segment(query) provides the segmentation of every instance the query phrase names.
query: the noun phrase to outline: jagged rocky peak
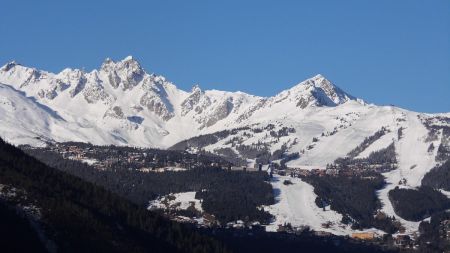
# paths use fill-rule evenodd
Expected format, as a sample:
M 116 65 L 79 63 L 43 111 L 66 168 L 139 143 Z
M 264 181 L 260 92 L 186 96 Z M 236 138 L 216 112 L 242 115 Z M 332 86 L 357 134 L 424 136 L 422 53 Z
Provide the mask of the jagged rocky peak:
M 197 93 L 202 92 L 202 91 L 199 85 L 197 84 L 193 85 L 193 86 L 191 90 L 191 93 Z
M 102 64 L 101 69 L 109 68 L 107 67 L 116 63 L 111 59 L 111 58 L 107 57 Z
M 104 82 L 116 89 L 130 90 L 139 85 L 142 89 L 143 93 L 139 93 L 139 97 L 136 97 L 137 101 L 140 105 L 166 121 L 174 116 L 173 107 L 169 101 L 166 89 L 167 82 L 164 77 L 146 73 L 138 61 L 131 56 L 129 56 L 121 60 L 116 62 L 109 58 L 104 61 L 99 72 L 99 78 Z
M 123 59 L 117 62 L 108 57 L 109 58 L 106 58 L 102 64 L 101 69 L 106 71 L 119 69 L 123 69 L 125 68 L 137 70 L 142 70 L 142 68 L 140 64 L 136 59 L 131 56 L 128 56 Z
M 121 88 L 124 90 L 131 89 L 139 84 L 145 77 L 146 73 L 138 61 L 137 61 L 131 56 L 129 56 L 120 61 L 116 62 L 109 58 L 105 59 L 101 67 L 100 71 L 104 77 L 107 77 L 105 81 L 115 88 Z
M 191 92 L 187 98 L 181 103 L 182 110 L 181 112 L 183 117 L 185 115 L 197 107 L 196 111 L 197 113 L 201 112 L 201 108 L 197 106 L 199 104 L 201 100 L 204 95 L 204 93 L 201 89 L 198 84 L 197 84 L 192 87 Z
M 341 104 L 347 102 L 348 100 L 352 100 L 356 99 L 352 96 L 348 94 L 332 83 L 330 81 L 320 74 L 317 75 L 310 79 L 316 87 L 322 89 L 327 96 L 328 97 L 337 105 L 337 104 Z

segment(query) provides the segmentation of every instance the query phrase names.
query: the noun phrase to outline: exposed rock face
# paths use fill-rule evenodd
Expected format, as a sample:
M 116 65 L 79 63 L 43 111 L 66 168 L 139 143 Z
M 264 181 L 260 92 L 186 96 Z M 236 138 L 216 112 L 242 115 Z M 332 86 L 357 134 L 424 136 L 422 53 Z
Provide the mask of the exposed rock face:
M 200 127 L 209 127 L 215 124 L 219 121 L 227 117 L 233 109 L 233 103 L 231 98 L 230 98 L 223 101 L 213 110 L 211 114 L 207 115 L 207 117 L 203 119 L 202 126 Z
M 59 93 L 65 90 L 70 87 L 70 86 L 62 81 L 62 80 L 57 79 L 55 80 L 51 80 L 50 83 L 49 87 L 45 89 L 40 89 L 38 93 L 38 96 L 42 98 L 45 98 L 51 100 L 55 98 Z
M 122 67 L 123 71 L 118 70 L 123 73 L 124 77 L 122 80 L 124 90 L 129 89 L 131 89 L 136 86 L 143 80 L 145 73 L 137 61 L 136 61 L 132 59 L 129 60 L 124 62 L 123 66 Z
M 152 92 L 147 92 L 142 96 L 140 100 L 140 104 L 145 107 L 150 111 L 161 117 L 162 119 L 166 121 L 173 117 L 174 115 L 167 107 L 164 101 L 156 94 Z
M 108 78 L 108 80 L 111 86 L 115 88 L 118 88 L 121 81 L 120 77 L 118 76 L 116 71 L 115 70 L 111 71 L 111 72 L 107 74 Z
M 110 59 L 106 59 L 101 68 L 100 72 L 107 77 L 104 81 L 109 83 L 113 88 L 118 88 L 120 87 L 124 90 L 132 89 L 140 83 L 144 78 L 146 73 L 142 68 L 138 62 L 131 57 L 128 57 L 123 60 L 116 63 Z
M 11 61 L 13 62 L 7 63 L 4 67 L 3 66 L 1 70 L 5 72 L 7 72 L 13 68 L 17 65 L 18 65 L 15 61 Z
M 20 86 L 21 88 L 27 86 L 40 80 L 42 73 L 39 71 L 35 69 L 32 69 L 28 71 L 29 73 L 28 77 Z
M 195 85 L 192 89 L 191 93 L 181 104 L 182 109 L 181 113 L 183 117 L 184 116 L 195 108 L 197 113 L 201 113 L 202 112 L 202 108 L 197 106 L 200 102 L 201 99 L 204 94 L 203 92 L 198 85 Z
M 114 100 L 111 95 L 110 95 L 105 91 L 103 86 L 101 84 L 89 82 L 87 83 L 86 83 L 84 88 L 81 92 L 88 103 L 93 104 L 98 102 L 102 102 L 106 104 L 110 104 Z
M 326 97 L 327 97 L 336 105 L 344 103 L 348 101 L 349 100 L 354 100 L 355 98 L 347 94 L 328 80 L 321 75 L 318 75 L 313 78 L 315 86 L 320 88 L 324 93 Z
M 109 117 L 119 119 L 123 119 L 125 118 L 125 114 L 123 112 L 122 108 L 118 106 L 114 106 L 107 111 L 106 112 L 104 116 L 105 117 Z
M 297 103 L 297 107 L 300 107 L 301 109 L 305 109 L 310 103 L 313 99 L 311 96 L 307 98 L 302 97 L 299 99 Z
M 237 118 L 237 122 L 240 123 L 246 120 L 252 116 L 257 110 L 263 108 L 267 102 L 267 99 L 263 98 L 262 98 L 258 100 L 258 102 L 251 106 L 243 113 Z
M 73 85 L 73 89 L 70 90 L 70 95 L 72 98 L 81 92 L 85 87 L 87 80 L 84 76 L 80 76 L 77 82 Z

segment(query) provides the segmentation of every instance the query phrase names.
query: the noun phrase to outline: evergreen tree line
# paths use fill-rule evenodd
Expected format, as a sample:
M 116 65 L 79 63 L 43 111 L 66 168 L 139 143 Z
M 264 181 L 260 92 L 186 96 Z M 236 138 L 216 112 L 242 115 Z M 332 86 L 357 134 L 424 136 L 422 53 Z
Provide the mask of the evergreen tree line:
M 450 160 L 450 127 L 448 126 L 441 126 L 442 128 L 442 139 L 440 144 L 438 147 L 436 159 L 437 161 L 444 162 L 448 160 Z
M 437 190 L 426 186 L 422 186 L 417 189 L 404 189 L 397 187 L 389 192 L 389 198 L 394 208 L 395 213 L 406 220 L 413 221 L 420 221 L 427 218 L 436 213 L 450 209 L 450 201 L 447 197 Z
M 107 191 L 103 188 L 61 171 L 54 169 L 27 155 L 22 151 L 0 140 L 0 184 L 11 186 L 26 192 L 27 198 L 35 201 L 42 212 L 38 222 L 43 223 L 44 232 L 56 245 L 58 252 L 226 252 L 221 243 L 209 237 L 201 235 L 182 225 L 168 220 Z M 7 216 L 0 216 L 2 226 L 7 223 Z M 25 225 L 20 225 L 22 231 L 29 233 Z M 3 206 L 1 212 L 8 212 Z M 27 236 L 26 241 L 32 238 Z
M 439 137 L 442 136 L 441 141 L 441 142 L 438 147 L 436 159 L 436 161 L 440 162 L 444 162 L 450 159 L 450 126 L 442 125 L 433 125 L 433 121 L 429 120 L 424 123 L 428 130 L 429 130 L 427 139 L 424 141 L 430 142 L 439 140 Z M 433 143 L 431 143 L 429 148 L 429 152 L 432 152 L 435 148 Z M 442 131 L 442 135 L 440 134 Z M 439 119 L 442 120 L 444 119 Z M 445 120 L 446 121 L 449 119 Z
M 420 236 L 418 240 L 419 248 L 419 252 L 424 253 L 450 252 L 450 239 L 447 234 L 447 231 L 449 227 L 448 222 L 450 219 L 450 212 L 443 211 L 432 215 L 429 221 L 425 221 L 421 222 L 419 228 Z
M 5 202 L 0 200 L 0 218 L 1 222 L 0 231 L 0 248 L 2 252 L 32 252 L 41 253 L 48 252 L 44 246 L 41 242 L 39 237 L 25 216 L 21 215 L 15 207 L 7 205 Z
M 368 147 L 372 144 L 379 139 L 389 131 L 384 127 L 382 127 L 382 128 L 370 136 L 365 138 L 361 144 L 347 154 L 347 157 L 351 158 L 351 159 L 356 157 Z
M 206 190 L 196 192 L 196 198 L 203 199 L 202 206 L 205 211 L 214 215 L 222 224 L 231 221 L 242 220 L 246 222 L 254 221 L 258 221 L 264 224 L 268 224 L 271 220 L 273 216 L 263 210 L 257 208 L 262 205 L 274 205 L 274 197 L 272 188 L 270 184 L 263 182 L 269 179 L 267 173 L 263 172 L 252 172 L 250 178 L 247 173 L 238 173 L 236 177 L 217 177 Z M 256 180 L 252 177 L 259 177 L 259 180 Z
M 275 131 L 275 125 L 269 124 L 263 128 L 257 128 L 243 127 L 230 130 L 225 130 L 209 134 L 197 136 L 180 142 L 169 148 L 172 150 L 187 150 L 191 148 L 199 149 L 200 150 L 209 145 L 214 144 L 221 140 L 233 135 L 236 135 L 242 132 L 242 135 L 247 137 L 251 137 L 253 133 L 260 133 L 264 131 L 268 131 L 270 136 L 277 139 L 273 141 L 277 143 L 280 137 L 288 136 L 291 133 L 295 133 L 295 128 L 283 127 Z M 267 143 L 257 143 L 250 145 L 237 144 L 243 140 L 241 136 L 236 136 L 227 141 L 227 144 L 231 144 L 237 150 L 238 154 L 236 154 L 231 148 L 223 148 L 216 150 L 217 154 L 222 155 L 224 159 L 237 165 L 246 165 L 246 159 L 256 159 L 257 163 L 267 164 L 272 160 L 281 159 L 284 153 L 286 148 L 277 150 L 272 154 Z
M 427 173 L 422 180 L 422 185 L 431 187 L 437 189 L 442 189 L 446 191 L 450 191 L 450 160 L 448 160 L 448 161 L 434 168 Z
M 240 131 L 246 130 L 250 130 L 250 128 L 248 127 L 240 127 L 242 128 L 237 128 L 230 130 L 225 130 L 217 132 L 211 134 L 207 134 L 194 137 L 187 140 L 184 140 L 180 142 L 175 144 L 171 147 L 170 146 L 170 150 L 186 150 L 190 148 L 194 148 L 201 149 L 206 146 L 216 143 L 220 140 L 221 140 L 231 135 L 235 135 Z
M 394 143 L 391 143 L 388 147 L 370 153 L 368 157 L 364 158 L 353 158 L 349 157 L 341 158 L 336 159 L 335 163 L 339 169 L 345 169 L 351 166 L 356 166 L 360 168 L 365 168 L 369 170 L 376 165 L 378 171 L 384 171 L 384 172 L 396 169 L 397 167 L 397 161 L 395 147 Z
M 376 191 L 381 189 L 385 184 L 384 179 L 381 175 L 373 173 L 369 173 L 364 177 L 328 176 L 310 176 L 304 179 L 314 187 L 314 191 L 317 195 L 316 204 L 321 207 L 330 205 L 330 209 L 343 214 L 343 218 L 342 222 L 348 224 L 352 224 L 352 228 L 357 229 L 369 228 L 374 227 L 390 233 L 395 233 L 399 228 L 399 224 L 393 222 L 392 218 L 384 216 L 376 216 L 376 212 L 381 208 L 381 204 L 377 196 Z

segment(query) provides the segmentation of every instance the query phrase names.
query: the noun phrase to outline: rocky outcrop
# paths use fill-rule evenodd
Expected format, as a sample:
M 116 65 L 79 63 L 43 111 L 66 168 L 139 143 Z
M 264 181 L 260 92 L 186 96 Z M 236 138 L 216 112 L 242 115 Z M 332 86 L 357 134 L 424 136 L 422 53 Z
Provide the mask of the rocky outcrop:
M 140 99 L 140 104 L 161 118 L 166 121 L 173 117 L 175 115 L 168 108 L 165 103 L 161 98 L 161 97 L 156 94 L 152 92 L 146 92 Z
M 194 110 L 198 113 L 202 113 L 202 108 L 200 107 L 196 107 L 200 102 L 201 98 L 203 97 L 204 93 L 197 84 L 192 89 L 191 93 L 181 104 L 181 113 L 183 117 L 195 108 L 197 108 Z

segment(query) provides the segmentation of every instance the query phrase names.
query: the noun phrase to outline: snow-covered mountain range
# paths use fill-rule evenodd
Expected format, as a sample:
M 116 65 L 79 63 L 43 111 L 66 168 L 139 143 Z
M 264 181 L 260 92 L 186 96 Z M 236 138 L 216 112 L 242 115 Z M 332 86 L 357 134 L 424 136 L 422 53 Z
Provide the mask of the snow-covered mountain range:
M 424 147 L 421 152 L 412 150 L 428 143 L 424 142 L 429 132 L 424 122 L 439 119 L 447 125 L 450 114 L 440 114 L 432 115 L 413 112 L 392 106 L 379 106 L 367 103 L 346 93 L 321 75 L 314 76 L 272 97 L 259 97 L 240 92 L 230 92 L 214 90 L 203 90 L 196 84 L 190 92 L 182 91 L 162 76 L 147 73 L 133 57 L 129 56 L 121 61 L 106 59 L 99 69 L 87 73 L 78 69 L 66 69 L 56 74 L 23 66 L 15 62 L 9 63 L 0 68 L 0 136 L 15 144 L 41 145 L 46 141 L 78 141 L 96 144 L 109 144 L 167 148 L 177 144 L 189 149 L 201 148 L 212 152 L 227 147 L 238 155 L 240 151 L 235 148 L 236 144 L 250 146 L 264 146 L 272 152 L 282 149 L 285 153 L 301 152 L 300 158 L 289 163 L 299 165 L 323 166 L 345 155 L 369 136 L 384 127 L 390 131 L 362 152 L 361 157 L 395 142 L 401 161 L 403 156 L 408 157 L 408 163 L 419 163 L 411 160 L 415 157 L 424 163 L 426 157 L 432 157 Z M 186 145 L 186 140 L 201 135 L 209 135 L 231 129 L 237 130 L 200 145 Z M 399 128 L 405 129 L 403 140 L 395 140 Z M 441 141 L 439 137 L 434 144 L 438 147 Z M 403 144 L 409 148 L 401 149 Z
M 21 65 L 15 62 L 9 63 L 0 68 L 0 137 L 14 144 L 44 145 L 48 141 L 77 141 L 103 145 L 108 144 L 164 148 L 175 148 L 195 151 L 200 149 L 253 163 L 257 153 L 265 152 L 274 159 L 275 154 L 298 154 L 288 161 L 289 167 L 320 168 L 348 154 L 369 137 L 381 129 L 386 129 L 385 133 L 357 154 L 358 158 L 368 157 L 371 152 L 383 149 L 394 143 L 399 168 L 386 174 L 388 186 L 380 194 L 384 211 L 390 215 L 396 216 L 386 195 L 400 180 L 405 179 L 408 187 L 418 187 L 424 175 L 439 162 L 436 158 L 438 149 L 430 150 L 430 145 L 450 147 L 450 139 L 441 128 L 450 126 L 450 114 L 427 114 L 414 112 L 391 106 L 379 106 L 367 103 L 346 93 L 321 75 L 314 76 L 272 97 L 261 97 L 239 92 L 230 92 L 214 90 L 203 90 L 197 85 L 190 91 L 182 91 L 162 76 L 147 73 L 134 58 L 128 57 L 120 61 L 106 59 L 99 69 L 88 73 L 78 69 L 66 69 L 56 74 Z M 412 224 L 404 222 L 417 230 L 417 224 Z
M 182 91 L 162 76 L 147 73 L 133 57 L 129 56 L 121 61 L 106 59 L 99 69 L 87 73 L 78 69 L 66 69 L 56 74 L 23 66 L 15 62 L 9 63 L 0 68 L 0 109 L 3 115 L 0 121 L 0 135 L 12 143 L 41 145 L 42 140 L 90 142 L 96 144 L 111 144 L 166 148 L 191 137 L 242 127 L 267 129 L 251 136 L 239 135 L 239 144 L 267 143 L 272 151 L 278 150 L 284 144 L 289 152 L 302 151 L 298 164 L 324 165 L 346 154 L 366 138 L 382 127 L 390 128 L 391 134 L 385 136 L 379 145 L 389 145 L 397 129 L 404 126 L 407 138 L 411 134 L 427 133 L 425 126 L 418 117 L 427 118 L 438 116 L 448 117 L 449 115 L 431 115 L 412 112 L 391 106 L 378 106 L 369 104 L 346 93 L 321 75 L 314 76 L 272 97 L 259 97 L 240 92 L 230 92 L 214 90 L 203 90 L 196 84 L 190 92 Z M 212 145 L 201 146 L 213 152 L 216 147 L 230 146 L 230 138 L 225 138 Z M 269 131 L 280 131 L 284 128 L 289 129 L 284 136 L 272 136 Z M 374 144 L 366 153 L 377 149 Z
M 36 112 L 41 120 L 46 122 L 45 126 L 31 126 L 24 122 L 15 126 L 14 131 L 3 136 L 14 143 L 36 142 L 35 137 L 54 139 L 58 141 L 71 140 L 88 141 L 98 144 L 110 144 L 164 147 L 168 147 L 183 139 L 198 135 L 235 127 L 253 122 L 259 123 L 259 115 L 273 114 L 273 119 L 279 117 L 281 112 L 285 114 L 316 107 L 332 107 L 351 101 L 364 105 L 362 101 L 356 99 L 339 89 L 322 76 L 318 75 L 272 97 L 266 98 L 255 96 L 240 92 L 228 92 L 213 90 L 204 91 L 197 85 L 189 92 L 181 90 L 161 76 L 147 73 L 132 56 L 116 62 L 106 58 L 100 69 L 87 73 L 78 69 L 65 69 L 57 74 L 22 66 L 14 62 L 8 63 L 0 69 L 0 81 L 2 89 L 5 114 L 19 121 L 31 119 L 27 117 L 17 117 L 16 113 L 21 113 L 22 106 L 29 107 L 26 113 Z M 18 122 L 4 120 L 4 133 L 12 128 L 5 127 L 5 123 L 14 124 Z M 35 117 L 31 122 L 38 123 Z

